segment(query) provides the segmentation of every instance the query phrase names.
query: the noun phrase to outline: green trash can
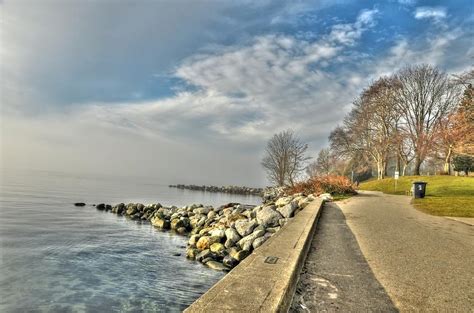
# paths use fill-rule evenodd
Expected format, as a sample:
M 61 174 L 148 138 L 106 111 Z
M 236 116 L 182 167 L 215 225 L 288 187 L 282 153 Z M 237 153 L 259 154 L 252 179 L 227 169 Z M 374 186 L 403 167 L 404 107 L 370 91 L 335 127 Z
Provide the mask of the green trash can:
M 414 182 L 413 185 L 413 194 L 414 198 L 423 198 L 425 197 L 426 189 L 427 182 L 423 182 L 419 181 L 420 182 Z

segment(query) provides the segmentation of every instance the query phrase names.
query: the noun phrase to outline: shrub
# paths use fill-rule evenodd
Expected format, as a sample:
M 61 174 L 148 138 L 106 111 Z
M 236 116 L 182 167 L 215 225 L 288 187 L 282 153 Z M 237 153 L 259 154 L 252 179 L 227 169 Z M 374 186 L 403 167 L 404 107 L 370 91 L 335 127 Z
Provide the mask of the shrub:
M 350 195 L 356 193 L 350 181 L 347 177 L 343 176 L 333 175 L 329 175 L 325 176 L 313 177 L 306 181 L 295 184 L 296 185 L 287 189 L 288 194 L 301 193 L 309 194 L 313 193 L 318 195 L 324 193 L 329 193 L 332 195 Z

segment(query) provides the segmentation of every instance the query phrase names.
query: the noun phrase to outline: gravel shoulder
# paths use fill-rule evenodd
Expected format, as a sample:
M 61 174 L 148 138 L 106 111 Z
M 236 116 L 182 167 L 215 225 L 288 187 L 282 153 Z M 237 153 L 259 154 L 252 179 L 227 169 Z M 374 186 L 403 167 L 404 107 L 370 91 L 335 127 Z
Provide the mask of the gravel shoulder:
M 397 312 L 397 310 L 383 287 L 377 280 L 360 249 L 356 239 L 347 224 L 344 215 L 336 203 L 325 203 L 314 238 L 299 280 L 290 312 L 331 312 L 335 311 L 346 312 Z

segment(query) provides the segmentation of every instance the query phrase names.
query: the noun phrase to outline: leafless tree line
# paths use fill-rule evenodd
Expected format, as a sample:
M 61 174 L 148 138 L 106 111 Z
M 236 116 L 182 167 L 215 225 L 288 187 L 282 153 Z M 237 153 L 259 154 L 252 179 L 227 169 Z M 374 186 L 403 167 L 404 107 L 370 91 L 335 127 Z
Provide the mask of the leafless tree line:
M 378 179 L 384 178 L 387 174 L 388 163 L 394 164 L 397 171 L 402 175 L 406 174 L 410 164 L 414 175 L 420 175 L 421 166 L 428 159 L 444 159 L 444 172 L 451 173 L 450 164 L 455 151 L 462 151 L 463 146 L 472 147 L 474 132 L 472 118 L 473 103 L 472 97 L 473 93 L 472 82 L 474 76 L 472 71 L 453 78 L 436 67 L 425 65 L 408 66 L 391 76 L 379 78 L 367 87 L 354 101 L 351 111 L 345 116 L 342 125 L 336 127 L 329 136 L 330 148 L 321 150 L 316 161 L 308 167 L 308 174 L 315 171 L 322 175 L 332 172 L 343 172 L 355 167 L 376 170 Z M 463 153 L 471 153 L 469 149 Z

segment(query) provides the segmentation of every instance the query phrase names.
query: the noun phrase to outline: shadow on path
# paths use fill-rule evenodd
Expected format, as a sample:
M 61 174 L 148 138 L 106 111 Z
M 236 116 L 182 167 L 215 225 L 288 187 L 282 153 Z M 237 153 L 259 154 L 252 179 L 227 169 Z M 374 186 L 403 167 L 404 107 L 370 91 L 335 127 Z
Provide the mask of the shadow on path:
M 359 245 L 347 224 L 344 215 L 336 203 L 325 203 L 304 267 L 302 271 L 290 312 L 316 312 L 325 311 L 356 312 L 397 312 L 397 310 L 383 287 L 375 277 L 360 249 Z

